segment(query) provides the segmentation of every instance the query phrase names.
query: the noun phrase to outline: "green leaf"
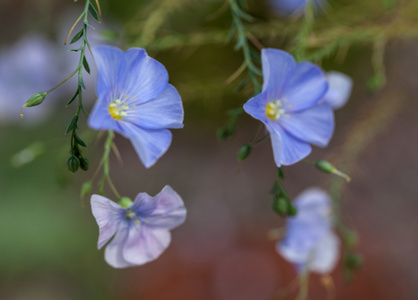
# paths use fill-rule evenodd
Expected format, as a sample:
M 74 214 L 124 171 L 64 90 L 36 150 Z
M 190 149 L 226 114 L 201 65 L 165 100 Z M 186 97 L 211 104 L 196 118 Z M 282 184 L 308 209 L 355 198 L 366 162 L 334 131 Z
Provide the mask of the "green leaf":
M 77 33 L 75 34 L 70 42 L 70 44 L 72 44 L 78 41 L 83 35 L 83 29 L 82 29 Z
M 79 92 L 79 89 L 77 89 L 77 90 L 73 96 L 67 104 L 67 106 L 71 104 L 73 102 L 77 96 Z
M 241 108 L 232 109 L 228 110 L 227 113 L 230 116 L 236 116 L 240 115 L 244 112 L 243 108 L 239 107 Z
M 65 134 L 67 134 L 74 129 L 77 125 L 78 119 L 78 115 L 74 115 L 69 125 L 68 126 Z
M 84 147 L 88 147 L 87 146 L 83 140 L 77 135 L 74 135 L 75 140 L 77 143 L 78 144 Z
M 90 3 L 88 9 L 92 17 L 99 22 L 100 22 L 100 18 L 98 13 L 95 7 Z
M 242 90 L 246 86 L 250 79 L 248 75 L 243 81 L 239 84 L 238 85 L 235 89 L 236 92 L 238 92 Z
M 87 72 L 88 73 L 90 74 L 90 68 L 85 56 L 83 58 L 83 65 L 85 69 Z

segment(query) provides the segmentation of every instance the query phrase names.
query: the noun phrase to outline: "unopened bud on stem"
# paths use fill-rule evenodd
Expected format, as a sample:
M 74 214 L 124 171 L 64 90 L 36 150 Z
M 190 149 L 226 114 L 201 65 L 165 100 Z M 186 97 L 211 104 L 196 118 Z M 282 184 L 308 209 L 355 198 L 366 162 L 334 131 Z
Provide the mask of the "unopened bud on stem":
M 129 208 L 133 203 L 133 201 L 128 197 L 122 197 L 118 200 L 118 204 L 122 207 L 125 208 Z
M 70 172 L 75 173 L 78 169 L 80 165 L 80 160 L 76 156 L 72 155 L 68 158 L 67 162 L 67 166 Z
M 46 92 L 41 92 L 43 93 L 37 93 L 32 95 L 22 107 L 20 113 L 20 117 L 23 118 L 23 116 L 22 111 L 24 107 L 29 107 L 36 106 L 42 103 L 44 100 L 47 94 Z
M 239 150 L 237 154 L 237 158 L 240 162 L 245 160 L 249 155 L 251 151 L 251 147 L 250 144 L 246 143 L 248 144 L 243 145 Z
M 321 160 L 315 162 L 315 166 L 320 170 L 327 173 L 331 173 L 341 177 L 347 180 L 347 182 L 351 182 L 351 178 L 346 174 L 342 172 L 335 168 L 332 164 L 327 161 Z

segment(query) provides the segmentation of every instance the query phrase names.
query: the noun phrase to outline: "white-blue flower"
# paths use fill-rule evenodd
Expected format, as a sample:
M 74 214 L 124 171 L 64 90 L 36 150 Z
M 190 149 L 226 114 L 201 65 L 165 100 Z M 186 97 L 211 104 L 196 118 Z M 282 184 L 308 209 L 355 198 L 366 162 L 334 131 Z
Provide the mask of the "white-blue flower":
M 334 128 L 334 116 L 332 108 L 328 104 L 319 102 L 325 95 L 328 89 L 327 79 L 319 67 L 309 62 L 296 63 L 293 57 L 285 51 L 267 48 L 262 50 L 263 87 L 262 92 L 244 104 L 244 110 L 253 117 L 263 122 L 270 134 L 274 157 L 277 167 L 294 164 L 307 156 L 311 151 L 310 143 L 325 148 L 331 138 Z
M 298 210 L 297 216 L 287 218 L 286 234 L 283 240 L 279 241 L 276 246 L 278 253 L 295 266 L 298 272 L 310 271 L 322 274 L 328 274 L 333 270 L 338 260 L 339 256 L 340 241 L 333 231 L 332 226 L 331 200 L 328 194 L 322 190 L 317 188 L 310 188 L 301 193 L 293 202 Z
M 114 237 L 111 242 L 106 246 L 105 253 L 105 259 L 108 264 L 115 268 L 122 268 L 141 265 L 156 259 L 162 254 L 169 245 L 171 240 L 170 230 L 178 226 L 184 222 L 186 217 L 186 209 L 180 196 L 169 186 L 165 186 L 163 190 L 153 198 L 146 193 L 139 193 L 133 202 L 128 200 L 118 204 L 100 195 L 92 195 L 91 200 L 92 212 L 98 224 L 100 230 L 98 244 L 98 249 L 102 248 L 114 235 Z
M 89 118 L 88 125 L 94 129 L 104 129 L 116 131 L 130 140 L 143 164 L 149 169 L 167 150 L 171 144 L 172 134 L 167 128 L 183 128 L 183 110 L 181 98 L 176 89 L 168 83 L 168 73 L 164 66 L 154 59 L 148 56 L 144 49 L 138 48 L 132 48 L 125 52 L 115 47 L 107 46 L 100 46 L 95 48 L 93 52 L 98 70 L 97 95 L 98 99 Z

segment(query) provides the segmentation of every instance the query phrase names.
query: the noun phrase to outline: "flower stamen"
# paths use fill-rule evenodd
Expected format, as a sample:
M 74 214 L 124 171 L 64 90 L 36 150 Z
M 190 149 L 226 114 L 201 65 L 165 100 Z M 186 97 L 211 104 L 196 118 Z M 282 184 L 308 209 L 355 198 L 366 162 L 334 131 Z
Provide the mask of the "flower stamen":
M 120 120 L 127 116 L 127 111 L 129 108 L 129 107 L 126 103 L 121 101 L 120 99 L 116 99 L 110 103 L 108 107 L 110 115 L 111 115 L 113 119 Z
M 286 112 L 282 105 L 282 102 L 279 100 L 274 100 L 276 101 L 271 101 L 267 103 L 266 109 L 266 113 L 267 117 L 273 120 L 277 120 L 282 116 L 286 115 Z M 283 101 L 286 102 L 288 101 Z
M 129 219 L 133 219 L 137 216 L 136 212 L 135 212 L 132 210 L 128 209 L 126 212 L 125 217 Z

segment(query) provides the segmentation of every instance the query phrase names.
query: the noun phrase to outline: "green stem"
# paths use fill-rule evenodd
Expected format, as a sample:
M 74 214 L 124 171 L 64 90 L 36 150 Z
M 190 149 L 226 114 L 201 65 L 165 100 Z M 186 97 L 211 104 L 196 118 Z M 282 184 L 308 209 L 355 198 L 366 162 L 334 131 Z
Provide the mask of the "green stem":
M 63 84 L 71 78 L 73 77 L 71 76 L 75 76 L 74 75 L 78 70 L 78 68 L 76 69 L 68 76 L 61 82 L 54 87 L 47 91 L 46 92 L 47 94 L 51 92 L 62 85 Z
M 309 283 L 309 272 L 308 270 L 304 270 L 300 277 L 300 281 L 299 292 L 297 296 L 296 300 L 304 300 L 307 298 Z
M 109 174 L 109 158 L 110 152 L 112 148 L 114 136 L 114 132 L 110 130 L 108 132 L 108 136 L 105 142 L 104 148 L 104 152 L 100 163 L 103 167 L 103 174 L 99 184 L 99 194 L 104 195 L 104 185 L 106 181 L 107 181 L 112 191 L 119 200 L 120 196 L 117 190 L 111 180 Z
M 261 90 L 261 86 L 258 80 L 257 76 L 262 75 L 261 71 L 255 65 L 251 53 L 251 49 L 248 40 L 247 36 L 247 32 L 242 19 L 251 20 L 251 16 L 248 15 L 239 5 L 236 0 L 228 0 L 231 9 L 231 13 L 233 20 L 233 30 L 236 30 L 237 41 L 235 46 L 236 50 L 241 49 L 244 57 L 244 63 L 248 71 L 248 77 L 252 82 L 254 89 L 254 95 L 258 94 Z

